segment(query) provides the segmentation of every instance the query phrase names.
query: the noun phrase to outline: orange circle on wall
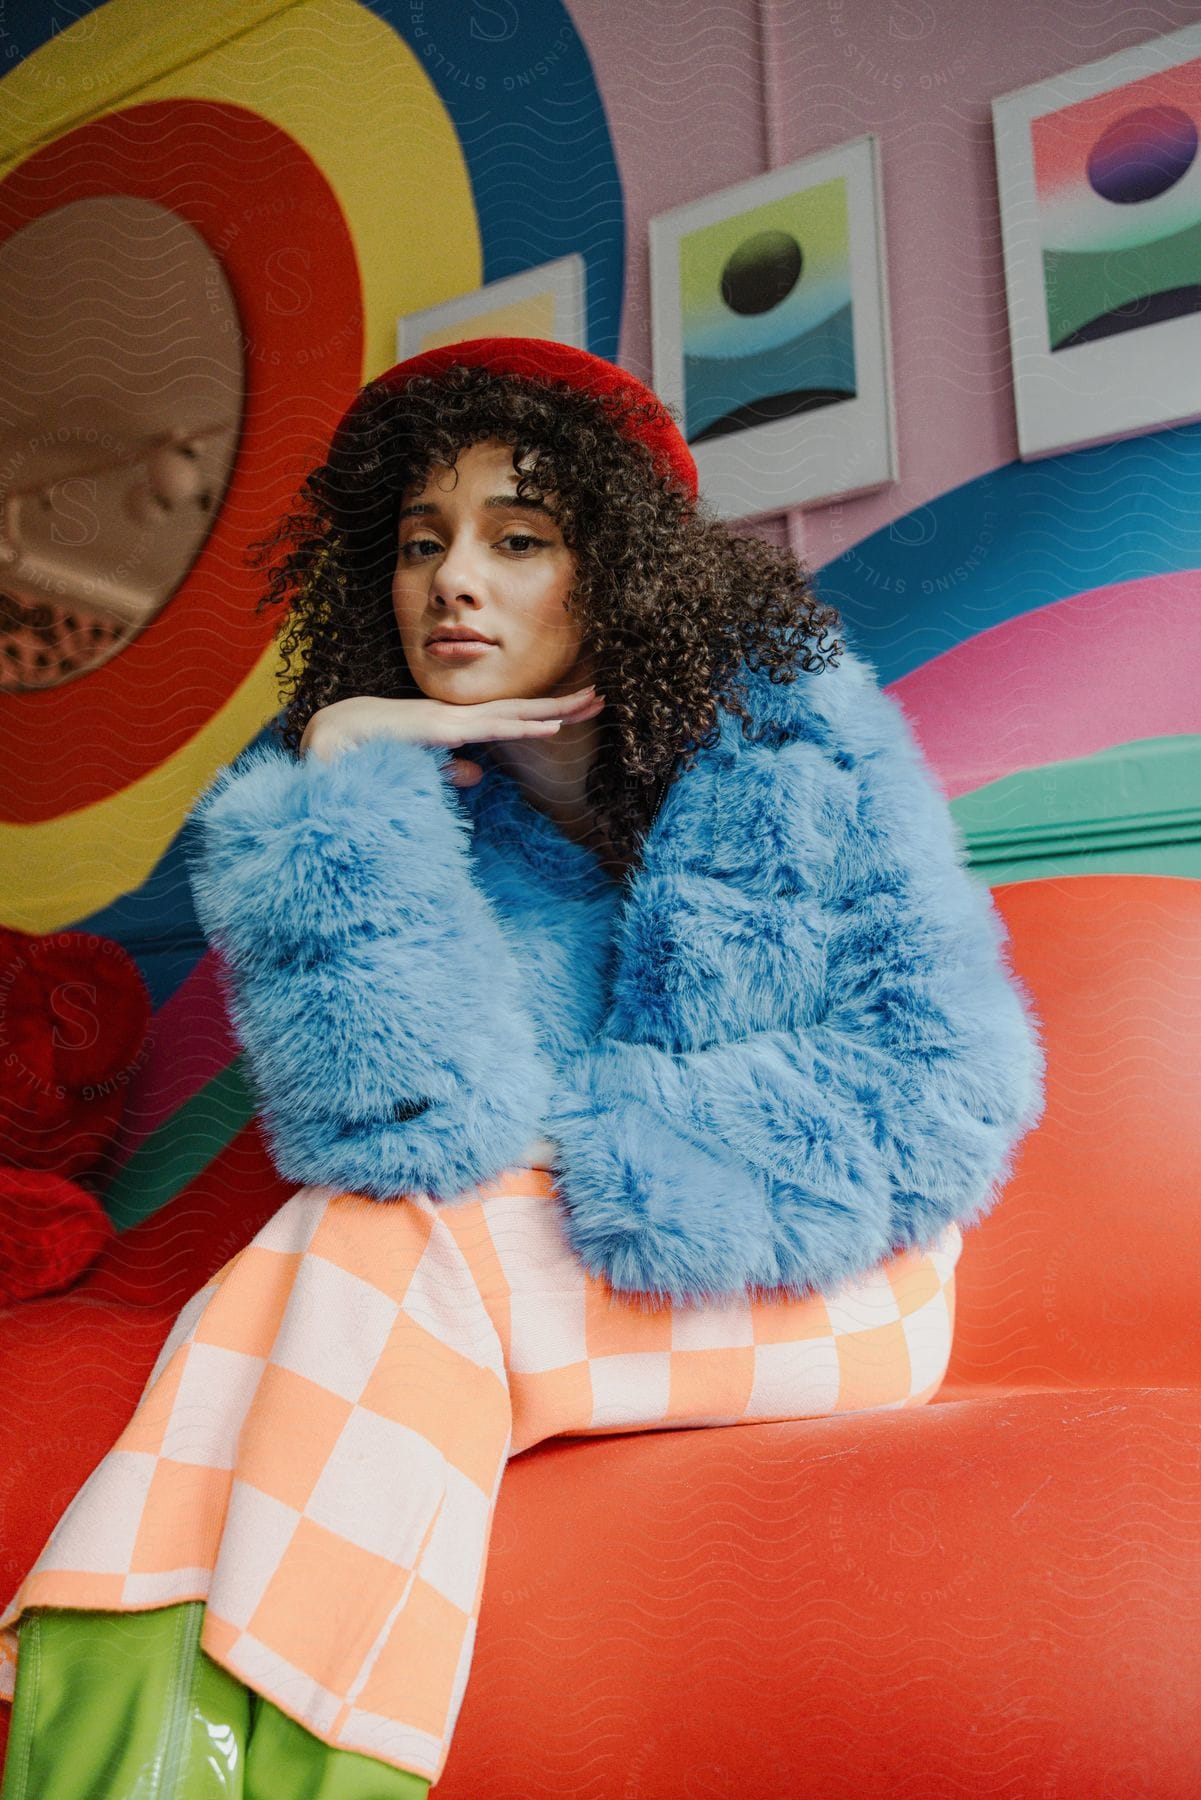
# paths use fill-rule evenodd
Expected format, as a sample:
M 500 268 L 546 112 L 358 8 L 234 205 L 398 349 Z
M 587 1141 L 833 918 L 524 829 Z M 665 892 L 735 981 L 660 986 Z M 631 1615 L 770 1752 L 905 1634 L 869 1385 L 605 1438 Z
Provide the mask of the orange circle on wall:
M 204 545 L 171 599 L 130 645 L 89 674 L 59 687 L 9 694 L 5 701 L 6 735 L 21 748 L 22 781 L 0 790 L 0 820 L 21 825 L 53 819 L 107 798 L 154 770 L 206 725 L 248 675 L 278 626 L 278 609 L 254 615 L 264 578 L 246 565 L 247 549 L 293 506 L 304 474 L 323 459 L 335 425 L 361 383 L 364 331 L 361 284 L 353 243 L 335 193 L 303 147 L 273 123 L 237 104 L 175 99 L 130 107 L 88 122 L 31 155 L 0 183 L 0 243 L 45 213 L 77 200 L 105 194 L 137 195 L 170 208 L 202 235 L 223 265 L 240 316 L 245 367 L 244 413 L 231 477 Z

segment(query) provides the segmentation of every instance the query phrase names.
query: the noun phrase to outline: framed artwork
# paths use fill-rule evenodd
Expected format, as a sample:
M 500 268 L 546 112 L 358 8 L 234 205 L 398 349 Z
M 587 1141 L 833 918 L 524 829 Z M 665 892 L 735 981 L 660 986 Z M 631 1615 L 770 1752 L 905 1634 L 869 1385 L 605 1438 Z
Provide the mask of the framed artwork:
M 897 476 L 878 144 L 870 134 L 660 215 L 649 224 L 655 390 L 673 409 L 697 462 L 702 498 L 722 519 L 745 519 L 870 491 Z
M 1201 25 L 1194 25 L 992 101 L 1020 457 L 1027 459 L 1134 435 L 1201 417 Z
M 576 252 L 556 260 L 491 283 L 428 308 L 402 316 L 397 322 L 396 357 L 399 361 L 449 342 L 485 336 L 534 336 L 586 349 L 586 295 L 584 258 Z

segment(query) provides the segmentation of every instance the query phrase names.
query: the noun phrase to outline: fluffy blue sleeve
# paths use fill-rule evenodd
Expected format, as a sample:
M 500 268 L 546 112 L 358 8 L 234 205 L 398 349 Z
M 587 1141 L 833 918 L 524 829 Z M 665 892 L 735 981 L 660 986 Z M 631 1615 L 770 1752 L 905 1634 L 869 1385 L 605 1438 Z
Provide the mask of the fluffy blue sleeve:
M 706 824 L 652 865 L 624 919 L 613 999 L 602 1033 L 555 1081 L 545 1129 L 558 1146 L 567 1231 L 584 1266 L 619 1288 L 699 1304 L 757 1288 L 828 1292 L 903 1248 L 928 1248 L 950 1223 L 976 1224 L 999 1198 L 1020 1139 L 1042 1116 L 1045 1060 L 1032 1003 L 1008 963 L 1006 931 L 987 887 L 969 873 L 958 829 L 898 705 L 855 658 L 779 745 L 747 747 L 714 778 Z
M 220 773 L 192 812 L 188 867 L 196 913 L 219 963 L 230 1020 L 246 1055 L 268 1146 L 280 1175 L 305 1185 L 329 1185 L 384 1198 L 419 1189 L 445 1201 L 515 1164 L 540 1123 L 549 1090 L 549 1069 L 520 1003 L 515 964 L 496 914 L 471 877 L 470 827 L 445 778 L 451 751 L 379 738 L 325 761 L 294 757 L 277 745 L 256 745 Z

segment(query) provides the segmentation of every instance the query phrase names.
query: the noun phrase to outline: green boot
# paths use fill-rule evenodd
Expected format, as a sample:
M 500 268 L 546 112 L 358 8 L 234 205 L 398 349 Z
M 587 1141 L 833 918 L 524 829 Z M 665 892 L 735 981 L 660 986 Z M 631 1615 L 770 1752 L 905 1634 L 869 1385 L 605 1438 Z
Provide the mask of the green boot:
M 427 1800 L 429 1781 L 365 1755 L 331 1748 L 208 1657 L 199 1644 L 205 1603 L 193 1600 L 138 1613 L 34 1608 L 19 1626 L 16 1685 L 1 1800 L 283 1800 Z
M 34 1608 L 20 1624 L 13 1712 L 0 1800 L 182 1800 L 243 1800 L 244 1749 L 250 1722 L 250 1690 L 198 1649 L 204 1602 L 194 1601 L 138 1613 Z
M 252 1719 L 246 1766 L 244 1800 L 358 1800 L 425 1800 L 430 1790 L 429 1780 L 415 1773 L 406 1772 L 364 1754 L 330 1747 L 263 1697 L 251 1695 Z

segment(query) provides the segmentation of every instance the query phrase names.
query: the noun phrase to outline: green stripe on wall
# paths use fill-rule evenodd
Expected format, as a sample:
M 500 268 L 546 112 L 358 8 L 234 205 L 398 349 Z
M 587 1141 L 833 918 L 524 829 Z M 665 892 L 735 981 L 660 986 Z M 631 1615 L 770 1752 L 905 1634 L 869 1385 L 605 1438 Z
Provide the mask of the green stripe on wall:
M 1180 735 L 1129 742 L 1082 758 L 1022 771 L 951 801 L 951 812 L 963 830 L 972 868 L 990 884 L 1097 873 L 1167 874 L 1201 879 L 1201 736 Z
M 108 1184 L 101 1201 L 118 1230 L 125 1230 L 153 1214 L 186 1188 L 256 1115 L 257 1107 L 243 1073 L 244 1056 L 240 1056 L 172 1114 L 139 1147 Z

